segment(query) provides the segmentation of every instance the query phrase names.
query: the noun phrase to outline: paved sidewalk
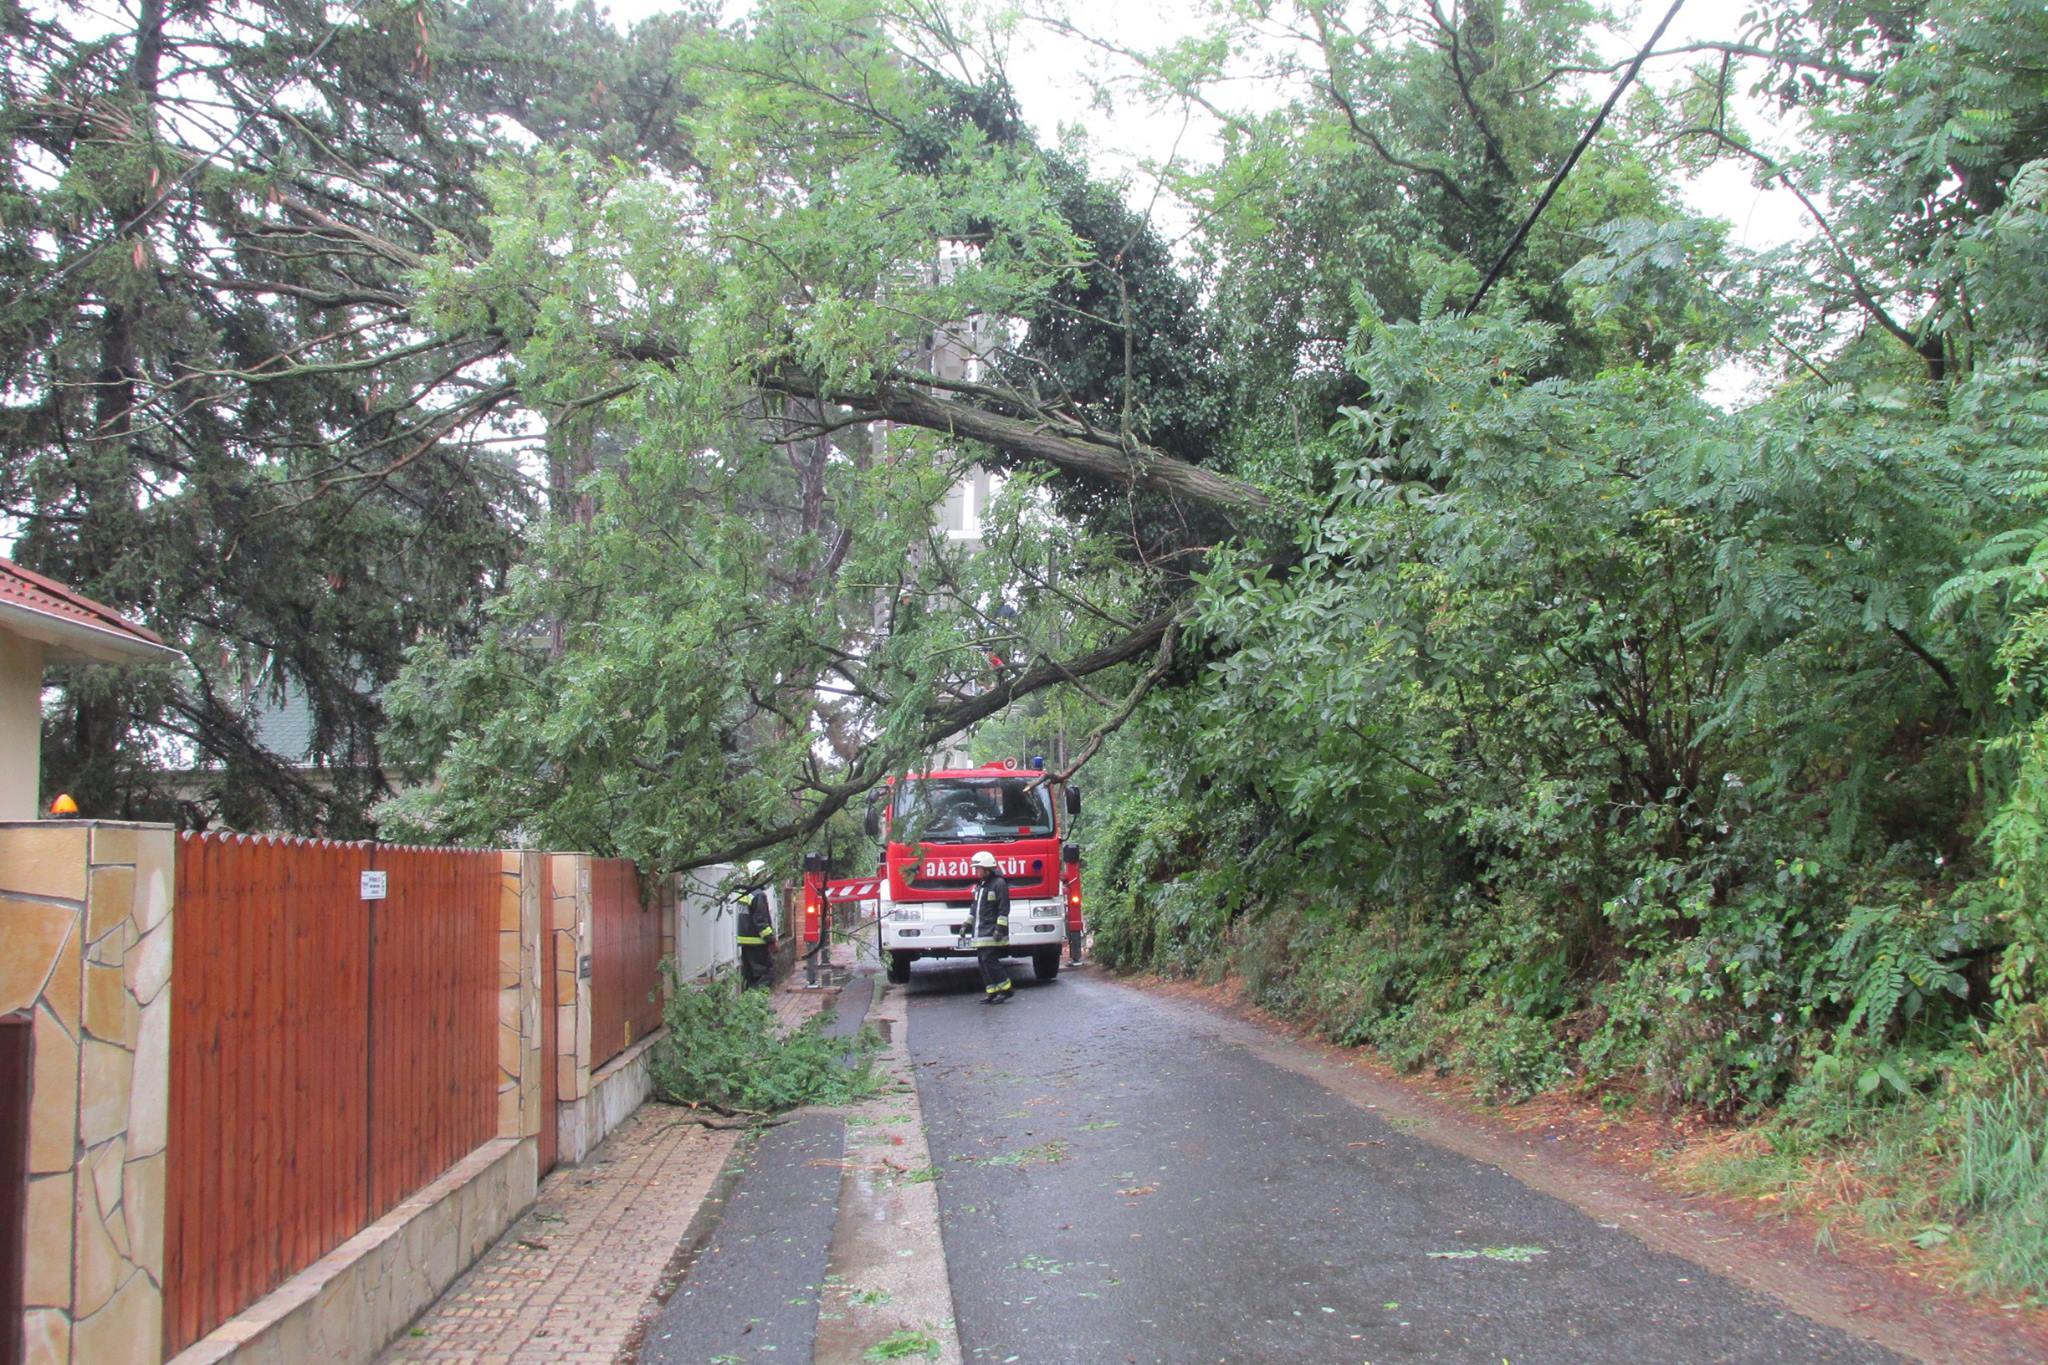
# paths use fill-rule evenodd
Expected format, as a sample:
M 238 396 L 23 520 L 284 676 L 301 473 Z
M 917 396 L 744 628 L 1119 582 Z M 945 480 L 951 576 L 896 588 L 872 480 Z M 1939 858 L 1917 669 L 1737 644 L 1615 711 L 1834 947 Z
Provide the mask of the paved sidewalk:
M 476 1362 L 480 1365 L 551 1362 L 608 1365 L 617 1359 L 666 1267 L 740 1136 L 737 1131 L 712 1131 L 678 1118 L 678 1110 L 649 1103 L 624 1122 L 583 1166 L 559 1168 L 544 1181 L 534 1207 L 381 1358 L 385 1362 Z
M 708 1130 L 669 1106 L 649 1102 L 620 1125 L 581 1167 L 560 1167 L 543 1181 L 535 1205 L 380 1358 L 381 1365 L 403 1362 L 473 1362 L 477 1365 L 518 1365 L 567 1362 L 577 1365 L 613 1365 L 650 1305 L 672 1258 L 742 1134 L 735 1130 Z M 804 990 L 777 989 L 774 1004 L 786 1027 L 795 1025 L 838 997 L 837 990 Z

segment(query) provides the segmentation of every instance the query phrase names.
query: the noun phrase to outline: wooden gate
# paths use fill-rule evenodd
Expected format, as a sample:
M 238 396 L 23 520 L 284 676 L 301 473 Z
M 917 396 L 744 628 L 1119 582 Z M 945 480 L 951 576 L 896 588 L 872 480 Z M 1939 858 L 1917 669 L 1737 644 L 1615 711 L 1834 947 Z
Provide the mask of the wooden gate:
M 20 1365 L 24 1351 L 23 1298 L 25 1263 L 25 1233 L 33 1046 L 32 1016 L 23 1010 L 0 1017 L 0 1365 Z

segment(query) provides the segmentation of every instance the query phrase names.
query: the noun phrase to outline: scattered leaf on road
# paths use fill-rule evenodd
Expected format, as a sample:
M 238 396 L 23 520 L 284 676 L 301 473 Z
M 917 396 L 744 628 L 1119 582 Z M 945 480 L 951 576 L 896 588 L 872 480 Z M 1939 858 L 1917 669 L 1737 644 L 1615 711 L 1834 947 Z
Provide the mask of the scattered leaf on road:
M 1513 1263 L 1527 1263 L 1539 1256 L 1548 1254 L 1548 1248 L 1530 1246 L 1508 1246 L 1477 1249 L 1462 1249 L 1428 1252 L 1428 1256 L 1433 1259 L 1464 1260 L 1483 1258 L 1495 1261 Z

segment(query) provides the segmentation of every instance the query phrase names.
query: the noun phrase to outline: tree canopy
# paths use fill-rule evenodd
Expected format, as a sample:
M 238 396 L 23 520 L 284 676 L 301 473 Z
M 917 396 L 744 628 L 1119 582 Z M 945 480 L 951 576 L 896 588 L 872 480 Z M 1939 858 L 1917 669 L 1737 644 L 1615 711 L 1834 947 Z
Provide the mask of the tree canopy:
M 626 41 L 589 10 L 491 1 L 454 7 L 360 5 L 339 14 L 264 1 L 176 6 L 143 0 L 118 24 L 89 7 L 10 8 L 4 21 L 7 158 L 0 176 L 0 323 L 8 400 L 0 410 L 0 507 L 19 532 L 12 555 L 150 624 L 187 654 L 186 669 L 60 674 L 61 705 L 46 727 L 45 779 L 94 814 L 367 833 L 369 804 L 385 793 L 377 695 L 421 632 L 462 634 L 515 559 L 540 481 L 514 457 L 532 429 L 515 377 L 488 341 L 433 333 L 420 316 L 416 272 L 449 241 L 484 250 L 482 167 L 539 139 L 585 146 L 656 170 L 686 161 L 667 61 L 669 40 L 699 22 L 683 12 Z M 279 753 L 261 741 L 261 712 L 286 704 L 311 721 L 307 754 Z

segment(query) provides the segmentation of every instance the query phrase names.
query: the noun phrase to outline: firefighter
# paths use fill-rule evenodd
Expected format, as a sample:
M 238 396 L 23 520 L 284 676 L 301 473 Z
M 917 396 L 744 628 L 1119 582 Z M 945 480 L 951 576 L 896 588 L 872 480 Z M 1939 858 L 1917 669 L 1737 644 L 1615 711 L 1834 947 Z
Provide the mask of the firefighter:
M 985 988 L 985 1003 L 994 1004 L 1009 1001 L 1013 988 L 1012 979 L 1000 960 L 1001 950 L 1008 942 L 1010 897 L 1008 884 L 991 852 L 982 849 L 971 856 L 970 862 L 980 875 L 973 896 L 973 943 Z
M 742 888 L 737 899 L 739 913 L 737 941 L 740 951 L 743 986 L 748 988 L 770 986 L 773 977 L 776 936 L 772 905 L 765 889 L 769 870 L 766 863 L 757 859 L 748 862 L 743 870 Z

